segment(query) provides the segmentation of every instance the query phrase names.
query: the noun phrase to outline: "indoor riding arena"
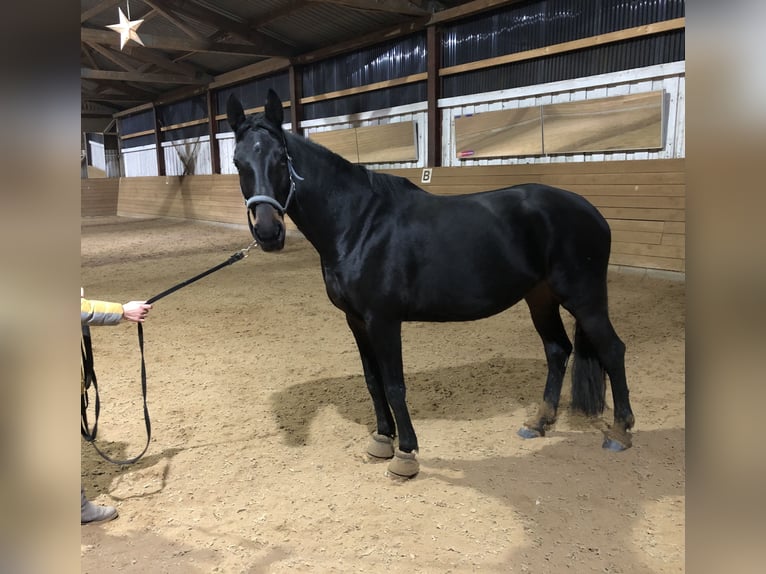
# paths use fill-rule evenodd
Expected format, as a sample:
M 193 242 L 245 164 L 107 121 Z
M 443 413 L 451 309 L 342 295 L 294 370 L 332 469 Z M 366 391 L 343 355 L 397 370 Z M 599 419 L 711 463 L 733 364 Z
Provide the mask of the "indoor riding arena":
M 685 3 L 680 0 L 629 10 L 624 2 L 419 2 L 365 11 L 365 3 L 225 2 L 217 10 L 202 2 L 129 2 L 143 47 L 104 27 L 118 22 L 117 4 L 82 0 L 84 59 L 81 221 L 81 279 L 85 298 L 119 302 L 145 300 L 179 286 L 155 302 L 142 328 L 146 405 L 152 433 L 145 454 L 132 464 L 112 464 L 83 439 L 81 453 L 82 486 L 89 501 L 118 508 L 117 520 L 81 526 L 81 571 L 87 573 L 543 573 L 671 574 L 685 572 Z M 570 372 L 566 373 L 557 419 L 541 437 L 524 439 L 517 433 L 540 408 L 549 370 L 544 347 L 524 301 L 487 318 L 464 321 L 402 323 L 402 355 L 407 405 L 419 440 L 417 475 L 403 479 L 366 451 L 377 421 L 357 345 L 344 314 L 329 299 L 319 254 L 286 209 L 284 249 L 267 252 L 253 244 L 252 221 L 233 160 L 237 141 L 227 121 L 227 100 L 234 94 L 249 114 L 261 113 L 270 88 L 279 95 L 284 111 L 284 127 L 371 171 L 403 177 L 433 195 L 455 197 L 532 182 L 573 191 L 593 204 L 612 230 L 607 282 L 609 318 L 625 347 L 625 370 L 635 422 L 631 447 L 619 452 L 601 447 L 616 414 L 608 378 L 604 413 L 589 417 L 571 409 Z M 113 460 L 134 459 L 147 443 L 138 327 L 127 322 L 91 329 L 99 405 L 96 447 Z M 294 167 L 287 152 L 293 207 L 322 174 Z M 564 328 L 574 342 L 574 318 L 563 311 Z M 95 387 L 90 386 L 88 422 L 94 424 Z M 472 229 L 456 229 L 451 241 L 460 242 Z

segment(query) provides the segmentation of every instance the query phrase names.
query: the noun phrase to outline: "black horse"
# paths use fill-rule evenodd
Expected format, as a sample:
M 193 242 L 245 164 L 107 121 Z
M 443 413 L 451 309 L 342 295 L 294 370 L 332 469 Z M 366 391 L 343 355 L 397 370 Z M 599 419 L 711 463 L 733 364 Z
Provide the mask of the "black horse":
M 571 192 L 539 184 L 526 184 L 493 191 L 445 197 L 430 194 L 403 178 L 369 171 L 304 138 L 282 131 L 283 111 L 278 95 L 269 89 L 264 112 L 248 116 L 234 95 L 228 99 L 227 116 L 236 138 L 235 159 L 252 235 L 265 252 L 282 249 L 285 239 L 285 212 L 319 253 L 327 293 L 333 304 L 343 311 L 358 346 L 366 382 L 374 406 L 377 428 L 366 450 L 374 457 L 392 459 L 388 471 L 401 476 L 414 476 L 418 471 L 418 442 L 406 404 L 401 342 L 402 321 L 461 321 L 481 319 L 500 312 L 525 299 L 543 344 L 549 368 L 540 411 L 518 431 L 523 438 L 540 437 L 556 420 L 564 373 L 573 348 L 560 317 L 561 306 L 575 317 L 572 407 L 592 416 L 603 412 L 605 405 L 605 373 L 610 378 L 614 407 L 614 424 L 606 432 L 603 447 L 620 451 L 632 445 L 629 431 L 634 423 L 624 369 L 625 347 L 610 323 L 607 300 L 607 273 L 611 236 L 607 222 L 587 200 Z M 397 430 L 400 444 L 393 448 Z

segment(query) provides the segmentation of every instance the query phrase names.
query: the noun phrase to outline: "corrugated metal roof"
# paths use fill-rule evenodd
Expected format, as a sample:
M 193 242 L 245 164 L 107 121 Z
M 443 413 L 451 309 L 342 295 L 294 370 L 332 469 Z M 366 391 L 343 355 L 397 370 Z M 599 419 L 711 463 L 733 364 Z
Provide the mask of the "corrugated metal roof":
M 153 101 L 184 88 L 207 85 L 215 77 L 273 57 L 296 58 L 404 24 L 419 22 L 432 13 L 469 3 L 465 0 L 81 0 L 81 74 L 83 114 L 99 112 L 106 116 Z M 130 40 L 121 51 L 119 35 L 105 26 L 118 23 L 118 9 L 132 20 L 144 19 L 137 32 L 145 44 L 143 48 Z

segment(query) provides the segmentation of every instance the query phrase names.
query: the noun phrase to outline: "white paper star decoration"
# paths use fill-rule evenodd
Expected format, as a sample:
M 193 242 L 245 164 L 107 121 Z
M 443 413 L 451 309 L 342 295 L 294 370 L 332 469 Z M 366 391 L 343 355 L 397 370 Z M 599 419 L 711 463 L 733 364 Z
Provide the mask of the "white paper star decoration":
M 109 28 L 120 33 L 121 39 L 120 49 L 122 50 L 129 39 L 143 46 L 145 46 L 137 33 L 137 29 L 143 23 L 143 18 L 132 22 L 128 19 L 120 8 L 118 7 L 120 23 L 118 24 L 106 26 Z

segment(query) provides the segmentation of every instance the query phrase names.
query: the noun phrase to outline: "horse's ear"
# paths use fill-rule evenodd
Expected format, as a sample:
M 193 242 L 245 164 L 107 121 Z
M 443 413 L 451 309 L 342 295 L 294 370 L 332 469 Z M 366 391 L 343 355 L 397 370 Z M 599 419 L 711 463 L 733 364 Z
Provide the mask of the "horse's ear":
M 243 107 L 241 103 L 236 96 L 232 92 L 227 101 L 227 116 L 228 122 L 233 131 L 236 132 L 238 128 L 245 120 L 245 115 Z
M 282 103 L 275 91 L 271 87 L 268 91 L 265 107 L 265 118 L 270 122 L 276 126 L 274 127 L 281 128 L 284 116 Z

